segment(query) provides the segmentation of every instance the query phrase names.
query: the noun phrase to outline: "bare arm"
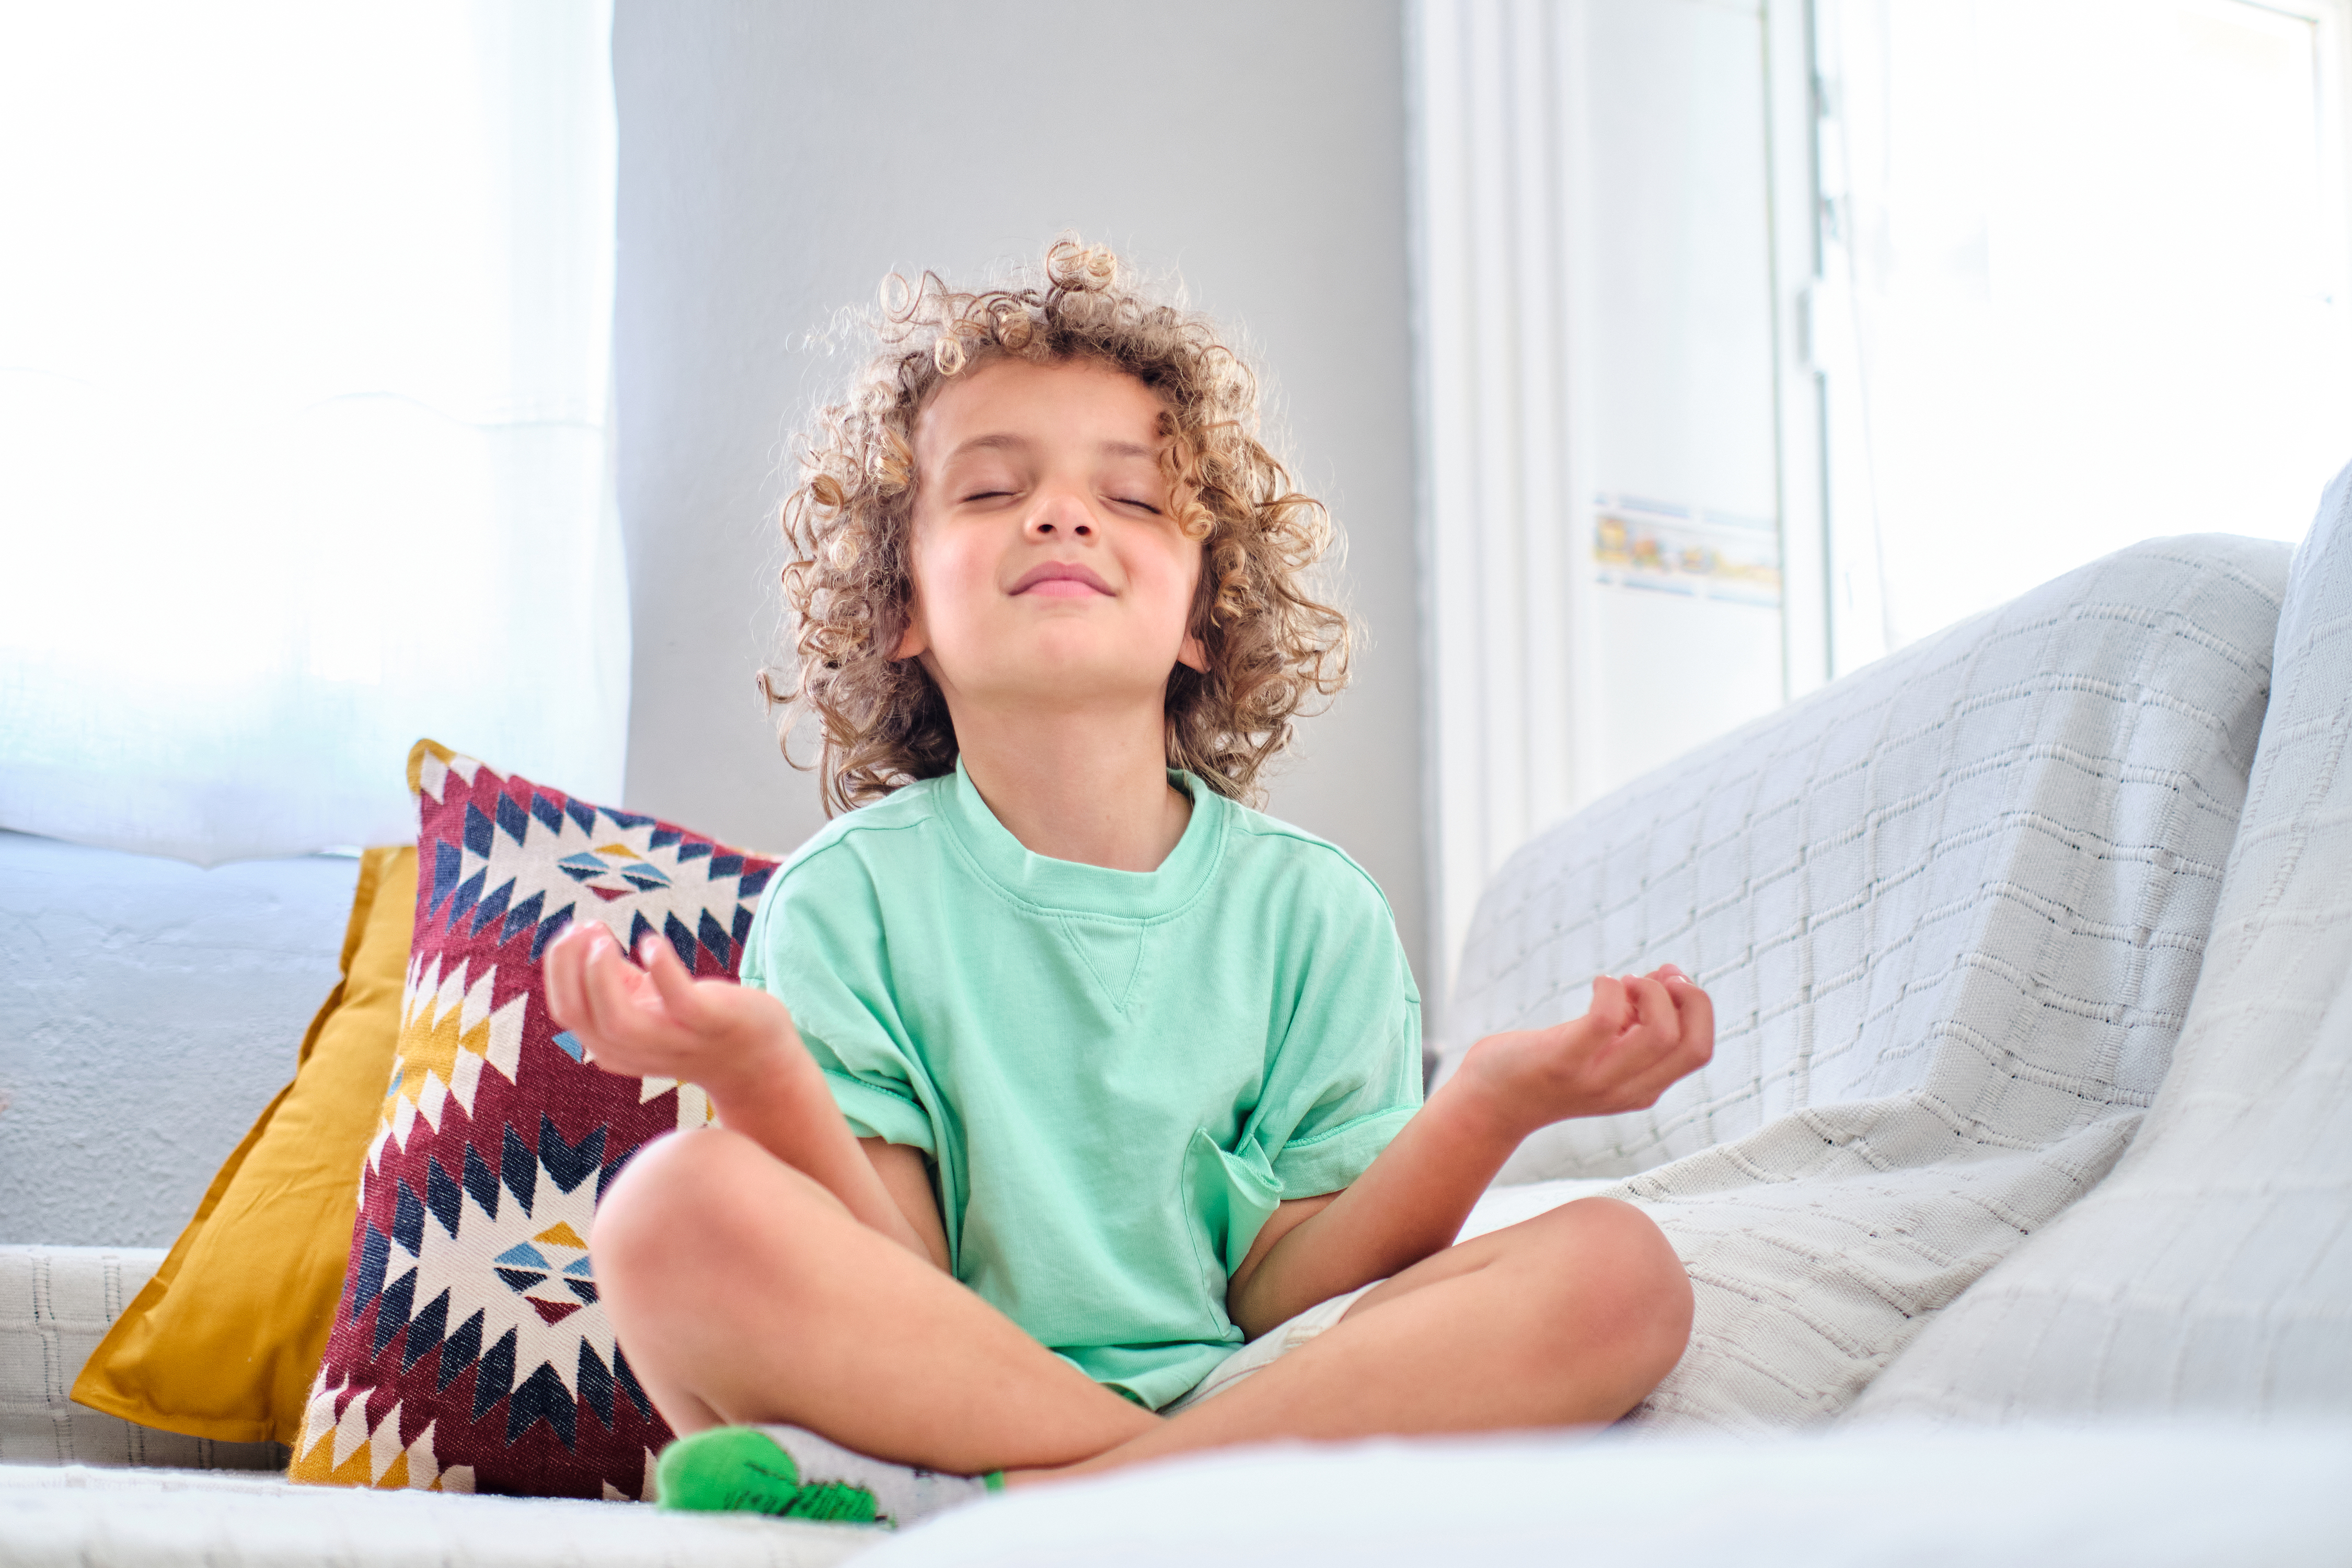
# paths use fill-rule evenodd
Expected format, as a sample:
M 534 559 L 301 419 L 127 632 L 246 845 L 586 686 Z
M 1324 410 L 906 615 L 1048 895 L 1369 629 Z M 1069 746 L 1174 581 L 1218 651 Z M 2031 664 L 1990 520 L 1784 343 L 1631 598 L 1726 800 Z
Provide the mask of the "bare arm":
M 641 949 L 644 969 L 632 964 L 611 932 L 597 921 L 574 922 L 549 949 L 545 963 L 550 1009 L 556 1021 L 580 1037 L 597 1066 L 621 1074 L 675 1078 L 696 1083 L 709 1094 L 721 1122 L 825 1187 L 861 1222 L 926 1258 L 944 1259 L 943 1236 L 937 1251 L 898 1198 L 904 1172 L 890 1176 L 852 1133 L 781 1001 L 762 991 L 724 981 L 694 979 L 665 941 L 650 937 Z M 936 1204 L 929 1205 L 931 1226 L 938 1226 Z
M 1471 1048 L 1460 1071 L 1438 1090 L 1358 1180 L 1342 1193 L 1287 1202 L 1269 1219 L 1228 1285 L 1228 1309 L 1235 1323 L 1253 1338 L 1317 1302 L 1396 1272 L 1451 1245 L 1480 1194 L 1527 1133 L 1566 1117 L 1612 1113 L 1651 1106 L 1664 1089 L 1710 1058 L 1713 1042 L 1712 1007 L 1703 990 L 1669 965 L 1647 977 L 1595 980 L 1591 1009 L 1583 1017 L 1549 1028 L 1491 1036 Z
M 949 1257 L 944 1227 L 927 1160 L 918 1149 L 873 1138 L 858 1140 L 886 1189 L 921 1243 L 923 1252 L 941 1271 L 949 1271 Z

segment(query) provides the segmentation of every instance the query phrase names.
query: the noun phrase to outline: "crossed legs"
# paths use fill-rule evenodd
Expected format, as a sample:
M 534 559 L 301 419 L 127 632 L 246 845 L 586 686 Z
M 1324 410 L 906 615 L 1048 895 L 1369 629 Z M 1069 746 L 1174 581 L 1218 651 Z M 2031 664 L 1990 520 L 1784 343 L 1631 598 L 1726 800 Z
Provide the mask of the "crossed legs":
M 1471 1431 L 1602 1422 L 1624 1414 L 1670 1371 L 1687 1341 L 1692 1299 L 1683 1267 L 1654 1226 L 1633 1207 L 1585 1199 L 1433 1256 L 1365 1294 L 1339 1325 L 1234 1387 L 1168 1419 L 1139 1408 L 1052 1354 L 963 1285 L 855 1220 L 826 1190 L 738 1134 L 716 1130 L 668 1138 L 639 1153 L 600 1205 L 593 1242 L 601 1295 L 641 1384 L 681 1436 L 715 1425 L 791 1423 L 875 1457 L 963 1475 L 1003 1469 L 1014 1483 L 1250 1440 Z

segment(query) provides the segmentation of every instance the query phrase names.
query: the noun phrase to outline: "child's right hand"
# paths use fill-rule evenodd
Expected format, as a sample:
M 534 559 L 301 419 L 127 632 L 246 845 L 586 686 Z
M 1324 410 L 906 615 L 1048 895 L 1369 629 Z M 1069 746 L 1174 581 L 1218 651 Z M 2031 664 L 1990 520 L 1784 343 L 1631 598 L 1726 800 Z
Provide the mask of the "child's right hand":
M 1457 1078 L 1515 1137 L 1566 1118 L 1620 1113 L 1652 1107 L 1666 1088 L 1710 1060 L 1715 1039 L 1711 999 L 1677 967 L 1668 963 L 1646 975 L 1595 978 L 1591 1008 L 1585 1016 L 1546 1028 L 1507 1032 L 1483 1038 L 1466 1053 Z
M 558 1024 L 580 1038 L 595 1065 L 622 1075 L 672 1078 L 694 1083 L 719 1099 L 738 1083 L 772 1080 L 795 1058 L 808 1061 L 783 1003 L 764 991 L 729 981 L 694 979 L 665 940 L 650 935 L 640 948 L 644 968 L 632 963 L 609 929 L 593 919 L 575 921 L 551 944 L 543 963 L 550 1011 Z

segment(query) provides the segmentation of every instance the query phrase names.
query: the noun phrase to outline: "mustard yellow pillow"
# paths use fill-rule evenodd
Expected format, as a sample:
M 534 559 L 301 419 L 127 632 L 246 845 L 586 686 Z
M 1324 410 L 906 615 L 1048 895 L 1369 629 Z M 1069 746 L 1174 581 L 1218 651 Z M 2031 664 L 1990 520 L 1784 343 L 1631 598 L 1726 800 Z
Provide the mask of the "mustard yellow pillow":
M 83 1368 L 71 1391 L 74 1401 L 145 1426 L 223 1441 L 296 1441 L 310 1385 L 321 1360 L 345 1275 L 362 1165 L 395 1053 L 402 993 L 415 916 L 416 856 L 413 847 L 365 851 L 341 955 L 342 976 L 304 1036 L 294 1081 L 276 1097 L 213 1181 L 198 1209 L 148 1285 L 130 1304 Z

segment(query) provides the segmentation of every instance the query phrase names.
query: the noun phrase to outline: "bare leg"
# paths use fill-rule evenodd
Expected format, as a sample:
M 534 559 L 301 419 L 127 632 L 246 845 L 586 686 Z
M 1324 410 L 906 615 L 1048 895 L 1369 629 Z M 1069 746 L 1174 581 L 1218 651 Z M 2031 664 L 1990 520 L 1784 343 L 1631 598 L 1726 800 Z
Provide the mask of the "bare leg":
M 718 1424 L 787 1423 L 806 1427 L 861 1453 L 958 1474 L 1067 1464 L 1105 1451 L 1162 1423 L 1055 1356 L 964 1286 L 856 1220 L 829 1192 L 739 1134 L 714 1130 L 667 1138 L 643 1151 L 614 1183 L 597 1210 L 593 1244 L 601 1296 L 634 1370 L 666 1418 L 681 1436 Z
M 1304 1347 L 1225 1392 L 1084 1462 L 1051 1472 L 1008 1476 L 1014 1484 L 1105 1469 L 1186 1451 L 1276 1437 L 1338 1439 L 1374 1435 L 1484 1431 L 1608 1422 L 1628 1412 L 1675 1366 L 1688 1339 L 1693 1295 L 1682 1264 L 1654 1223 L 1637 1209 L 1611 1200 L 1588 1198 L 1434 1255 L 1366 1294 L 1340 1322 Z
M 859 1223 L 825 1190 L 739 1135 L 714 1131 L 666 1139 L 639 1154 L 600 1205 L 593 1240 L 601 1293 L 642 1384 L 680 1435 L 721 1424 L 793 1423 L 865 1454 L 963 1475 L 1004 1468 L 1015 1483 L 1107 1468 L 1183 1451 L 1270 1438 L 1476 1431 L 1608 1421 L 1632 1408 L 1672 1367 L 1687 1340 L 1692 1298 L 1681 1263 L 1648 1218 L 1624 1204 L 1587 1199 L 1433 1256 L 1367 1294 L 1340 1323 L 1298 1352 L 1173 1420 L 1162 1420 L 1093 1383 L 960 1284 Z

